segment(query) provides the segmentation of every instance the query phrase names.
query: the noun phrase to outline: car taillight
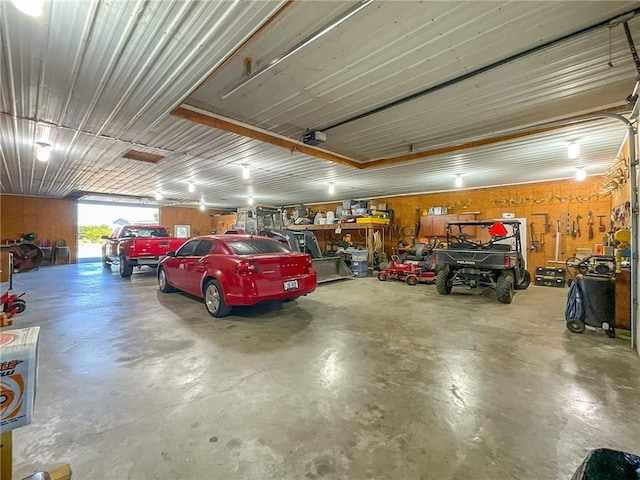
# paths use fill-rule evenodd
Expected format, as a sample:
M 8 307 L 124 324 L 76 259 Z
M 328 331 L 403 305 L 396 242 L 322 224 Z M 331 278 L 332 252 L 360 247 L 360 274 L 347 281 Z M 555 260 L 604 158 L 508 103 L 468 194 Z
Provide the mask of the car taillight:
M 307 267 L 311 267 L 312 265 L 312 259 L 310 255 L 307 255 L 306 258 L 306 265 Z
M 236 273 L 241 274 L 250 274 L 258 272 L 258 268 L 255 262 L 247 260 L 242 260 L 237 264 L 236 269 Z
M 510 267 L 511 265 L 511 258 L 509 256 L 505 256 L 504 262 L 504 266 L 506 267 Z

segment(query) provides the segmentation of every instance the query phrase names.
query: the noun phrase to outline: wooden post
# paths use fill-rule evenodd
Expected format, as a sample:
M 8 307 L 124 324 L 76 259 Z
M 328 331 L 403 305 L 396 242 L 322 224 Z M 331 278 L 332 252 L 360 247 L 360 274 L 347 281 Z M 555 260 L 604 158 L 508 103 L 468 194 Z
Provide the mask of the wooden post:
M 7 432 L 2 432 L 0 435 L 0 478 L 3 480 L 12 480 L 12 430 Z

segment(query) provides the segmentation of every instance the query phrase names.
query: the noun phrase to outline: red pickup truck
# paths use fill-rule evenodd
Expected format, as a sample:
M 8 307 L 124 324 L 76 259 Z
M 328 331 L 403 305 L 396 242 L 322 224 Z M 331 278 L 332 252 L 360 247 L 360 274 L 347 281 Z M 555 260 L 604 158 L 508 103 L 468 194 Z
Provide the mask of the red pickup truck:
M 172 238 L 167 228 L 159 225 L 131 224 L 116 228 L 111 235 L 102 237 L 105 241 L 102 248 L 102 261 L 104 268 L 110 269 L 113 264 L 119 264 L 119 272 L 122 277 L 130 277 L 134 267 L 149 266 L 155 268 L 167 252 L 176 250 L 188 239 L 182 238 Z

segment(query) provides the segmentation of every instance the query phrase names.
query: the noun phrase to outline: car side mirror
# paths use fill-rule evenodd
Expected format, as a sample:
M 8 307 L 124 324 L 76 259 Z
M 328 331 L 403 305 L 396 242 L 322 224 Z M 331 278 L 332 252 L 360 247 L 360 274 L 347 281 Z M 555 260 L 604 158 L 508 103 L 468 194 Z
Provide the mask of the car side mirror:
M 167 252 L 166 256 L 169 257 L 176 257 L 176 251 L 171 251 Z
M 101 238 L 101 239 L 105 240 L 109 240 L 110 238 L 110 237 L 106 235 L 102 235 Z

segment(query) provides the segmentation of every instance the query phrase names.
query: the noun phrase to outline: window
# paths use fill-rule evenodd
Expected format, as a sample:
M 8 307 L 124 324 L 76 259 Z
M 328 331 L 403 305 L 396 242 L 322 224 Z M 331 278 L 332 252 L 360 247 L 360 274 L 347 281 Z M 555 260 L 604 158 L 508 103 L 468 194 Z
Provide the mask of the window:
M 196 248 L 199 242 L 199 240 L 190 240 L 181 246 L 177 252 L 176 251 L 176 256 L 178 257 L 182 257 L 193 256 Z
M 233 251 L 237 255 L 243 255 L 262 254 L 275 253 L 292 252 L 289 248 L 275 240 L 252 238 L 247 240 L 242 240 L 228 241 L 227 244 Z
M 211 241 L 207 240 L 201 240 L 197 247 L 196 247 L 194 252 L 194 256 L 202 257 L 208 254 L 212 250 L 213 250 L 215 246 Z

